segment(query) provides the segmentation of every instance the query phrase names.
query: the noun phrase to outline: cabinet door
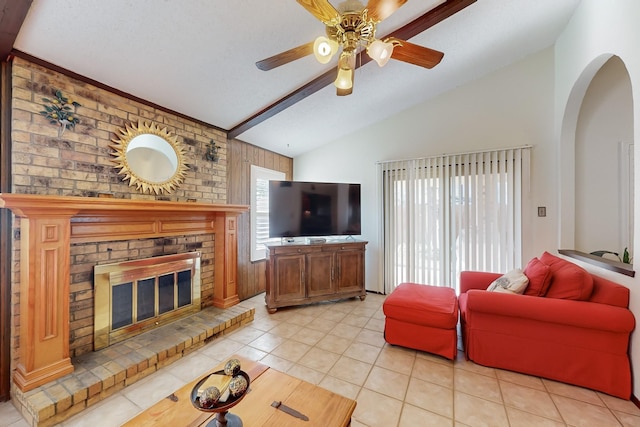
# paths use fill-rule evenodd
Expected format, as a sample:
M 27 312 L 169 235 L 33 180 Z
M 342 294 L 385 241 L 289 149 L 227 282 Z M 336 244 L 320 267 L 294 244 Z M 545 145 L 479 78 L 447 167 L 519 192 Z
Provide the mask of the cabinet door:
M 339 293 L 357 291 L 364 288 L 364 251 L 360 250 L 338 250 L 336 254 L 337 273 L 336 282 L 336 291 Z
M 289 300 L 296 300 L 305 298 L 305 285 L 304 281 L 305 273 L 305 255 L 282 255 L 275 257 L 274 261 L 275 289 L 271 289 L 274 293 L 274 299 L 278 302 Z
M 306 265 L 308 298 L 309 297 L 325 295 L 334 293 L 333 278 L 334 257 L 332 252 L 321 252 L 317 253 L 312 253 L 307 255 Z

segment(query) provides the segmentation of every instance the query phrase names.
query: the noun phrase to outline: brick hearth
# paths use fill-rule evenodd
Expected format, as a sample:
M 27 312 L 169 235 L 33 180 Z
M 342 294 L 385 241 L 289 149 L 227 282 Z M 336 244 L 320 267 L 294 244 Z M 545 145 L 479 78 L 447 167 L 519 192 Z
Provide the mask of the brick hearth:
M 242 303 L 226 309 L 212 307 L 206 308 L 195 314 L 137 336 L 99 351 L 88 353 L 73 359 L 74 372 L 30 391 L 23 392 L 13 384 L 12 390 L 13 402 L 28 422 L 33 426 L 49 426 L 57 424 L 190 353 L 214 339 L 253 321 L 255 312 L 253 305 Z

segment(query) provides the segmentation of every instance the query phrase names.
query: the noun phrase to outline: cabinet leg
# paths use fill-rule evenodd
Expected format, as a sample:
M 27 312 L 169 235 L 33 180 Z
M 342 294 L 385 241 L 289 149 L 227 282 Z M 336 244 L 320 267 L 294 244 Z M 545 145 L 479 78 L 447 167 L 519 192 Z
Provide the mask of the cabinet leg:
M 269 314 L 272 314 L 276 312 L 277 310 L 277 308 L 271 308 L 267 307 L 267 310 Z
M 364 301 L 366 297 L 366 293 L 365 295 L 360 295 L 359 297 L 361 301 Z

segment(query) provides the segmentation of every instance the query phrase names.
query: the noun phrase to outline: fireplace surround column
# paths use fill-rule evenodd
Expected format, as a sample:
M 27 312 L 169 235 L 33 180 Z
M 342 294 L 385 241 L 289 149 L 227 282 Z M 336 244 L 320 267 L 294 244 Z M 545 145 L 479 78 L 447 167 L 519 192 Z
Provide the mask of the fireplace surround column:
M 214 297 L 213 305 L 226 308 L 239 302 L 237 291 L 237 218 L 242 213 L 248 211 L 248 206 L 240 205 L 121 199 L 0 193 L 0 207 L 10 209 L 20 220 L 20 263 L 19 358 L 13 378 L 16 385 L 24 392 L 73 372 L 73 366 L 69 357 L 69 315 L 70 249 L 72 243 L 111 241 L 211 233 L 215 235 Z

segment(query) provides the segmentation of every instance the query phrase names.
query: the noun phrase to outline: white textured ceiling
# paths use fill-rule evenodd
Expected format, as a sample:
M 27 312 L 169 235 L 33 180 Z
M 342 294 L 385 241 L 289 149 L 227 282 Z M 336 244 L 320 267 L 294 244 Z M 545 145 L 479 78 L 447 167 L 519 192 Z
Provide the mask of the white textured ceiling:
M 34 0 L 14 45 L 16 49 L 143 99 L 228 130 L 334 66 L 336 61 L 323 66 L 310 56 L 266 72 L 257 69 L 254 62 L 313 40 L 324 31 L 324 26 L 294 0 Z M 337 98 L 333 85 L 323 89 L 239 136 L 240 140 L 293 157 L 350 133 L 504 66 L 551 45 L 567 23 L 580 0 L 480 0 L 412 39 L 414 43 L 445 52 L 444 60 L 431 70 L 392 60 L 382 69 L 372 61 L 356 71 L 353 95 Z M 378 26 L 377 35 L 387 34 L 437 6 L 442 0 L 411 0 Z

